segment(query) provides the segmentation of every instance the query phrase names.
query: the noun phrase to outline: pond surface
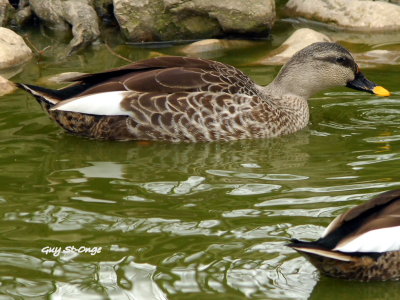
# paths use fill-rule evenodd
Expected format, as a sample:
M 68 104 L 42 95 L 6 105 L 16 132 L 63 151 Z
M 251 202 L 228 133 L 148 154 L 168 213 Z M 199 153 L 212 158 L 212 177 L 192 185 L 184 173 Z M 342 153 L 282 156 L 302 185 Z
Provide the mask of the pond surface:
M 184 144 L 95 141 L 69 135 L 51 122 L 33 98 L 21 91 L 0 98 L 0 159 L 2 172 L 0 176 L 0 294 L 3 299 L 217 299 L 395 299 L 400 293 L 400 283 L 357 283 L 321 277 L 312 265 L 285 245 L 290 238 L 316 239 L 335 216 L 381 192 L 400 187 L 400 105 L 398 89 L 398 65 L 364 70 L 368 78 L 395 92 L 391 97 L 382 98 L 344 88 L 323 92 L 310 100 L 311 122 L 307 128 L 295 134 L 275 139 L 212 143 Z M 126 64 L 100 44 L 93 49 L 66 59 L 57 59 L 53 55 L 33 60 L 12 80 L 40 85 L 46 76 L 68 71 L 93 72 Z M 267 84 L 280 68 L 251 64 L 289 35 L 291 28 L 276 34 L 274 41 L 259 41 L 244 49 L 231 49 L 208 53 L 207 57 L 236 65 L 260 84 Z M 114 51 L 132 60 L 144 59 L 157 52 L 179 55 L 180 46 L 155 45 L 148 47 L 126 45 L 114 47 Z M 31 39 L 44 49 L 47 40 L 36 36 Z M 374 45 L 354 45 L 368 50 Z

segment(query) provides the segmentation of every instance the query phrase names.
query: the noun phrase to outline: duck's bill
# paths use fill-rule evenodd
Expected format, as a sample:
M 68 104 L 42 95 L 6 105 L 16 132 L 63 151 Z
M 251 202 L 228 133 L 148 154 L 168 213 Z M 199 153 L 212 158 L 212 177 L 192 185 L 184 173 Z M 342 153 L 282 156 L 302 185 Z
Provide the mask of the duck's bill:
M 390 96 L 391 94 L 388 90 L 381 86 L 379 86 L 365 77 L 363 73 L 359 72 L 358 72 L 355 77 L 356 78 L 352 81 L 348 82 L 346 86 L 353 89 L 367 92 L 378 95 L 379 96 Z

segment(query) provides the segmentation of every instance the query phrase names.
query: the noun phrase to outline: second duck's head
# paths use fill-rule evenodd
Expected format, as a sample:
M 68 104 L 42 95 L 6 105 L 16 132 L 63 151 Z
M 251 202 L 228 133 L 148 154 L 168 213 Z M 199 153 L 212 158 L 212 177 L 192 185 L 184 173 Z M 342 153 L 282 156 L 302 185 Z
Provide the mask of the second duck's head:
M 271 87 L 282 96 L 286 95 L 300 97 L 306 99 L 318 92 L 337 86 L 346 86 L 350 88 L 376 94 L 380 96 L 389 96 L 391 93 L 384 88 L 367 79 L 360 71 L 349 51 L 339 44 L 326 42 L 319 42 L 308 46 L 297 52 L 283 67 L 275 79 L 271 84 Z

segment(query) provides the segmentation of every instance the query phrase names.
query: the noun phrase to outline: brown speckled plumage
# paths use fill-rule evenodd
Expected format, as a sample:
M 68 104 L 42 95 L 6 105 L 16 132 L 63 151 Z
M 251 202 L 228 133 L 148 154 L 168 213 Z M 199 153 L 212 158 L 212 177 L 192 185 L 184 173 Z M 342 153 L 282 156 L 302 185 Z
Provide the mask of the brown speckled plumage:
M 308 242 L 293 240 L 290 246 L 308 258 L 313 265 L 322 273 L 328 276 L 361 281 L 373 281 L 400 280 L 400 237 L 398 233 L 400 226 L 400 190 L 394 190 L 382 194 L 361 205 L 355 207 L 337 218 L 330 224 L 322 237 L 318 241 Z M 369 251 L 344 251 L 346 246 L 358 239 L 358 247 Z M 363 240 L 362 236 L 379 230 L 379 240 L 370 237 Z M 384 247 L 391 248 L 388 250 L 378 250 Z
M 275 137 L 294 132 L 303 128 L 307 125 L 309 118 L 307 99 L 312 93 L 336 85 L 343 85 L 355 79 L 356 65 L 347 50 L 337 44 L 329 43 L 319 43 L 302 50 L 283 68 L 281 73 L 270 85 L 263 87 L 256 84 L 246 75 L 234 67 L 218 62 L 196 58 L 180 57 L 160 57 L 137 62 L 126 66 L 101 73 L 79 76 L 72 79 L 77 84 L 57 91 L 20 83 L 22 88 L 33 94 L 53 119 L 68 132 L 96 139 L 123 140 L 146 140 L 187 141 L 191 142 Z M 66 109 L 67 104 L 92 95 L 111 95 L 113 91 L 120 91 L 124 98 L 112 107 L 119 112 L 115 116 L 107 112 L 90 111 L 87 107 L 83 111 Z M 335 57 L 346 57 L 347 65 L 334 62 Z M 306 79 L 307 72 L 311 72 Z

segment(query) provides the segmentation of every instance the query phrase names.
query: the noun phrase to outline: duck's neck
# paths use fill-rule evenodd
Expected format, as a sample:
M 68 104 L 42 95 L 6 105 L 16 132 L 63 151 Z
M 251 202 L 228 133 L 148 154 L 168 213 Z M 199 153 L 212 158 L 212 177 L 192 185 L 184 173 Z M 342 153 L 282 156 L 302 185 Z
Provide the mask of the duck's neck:
M 273 107 L 273 110 L 279 111 L 280 118 L 286 120 L 286 126 L 282 126 L 282 131 L 279 135 L 292 133 L 303 128 L 308 125 L 309 119 L 309 110 L 307 98 L 296 95 L 289 93 L 284 93 L 283 90 L 278 87 L 274 86 L 270 84 L 270 85 L 263 87 L 260 86 L 259 89 L 264 99 L 266 100 L 265 105 Z

